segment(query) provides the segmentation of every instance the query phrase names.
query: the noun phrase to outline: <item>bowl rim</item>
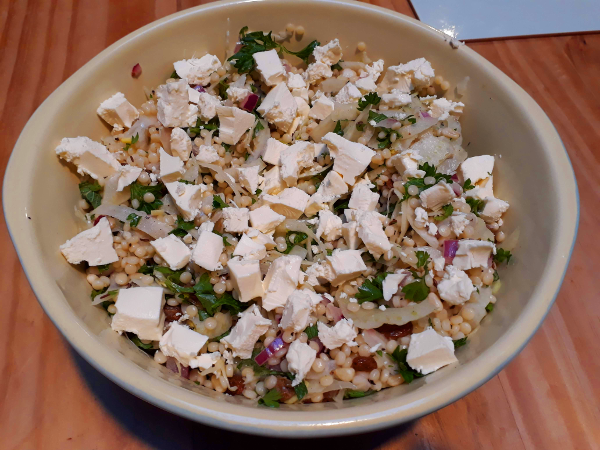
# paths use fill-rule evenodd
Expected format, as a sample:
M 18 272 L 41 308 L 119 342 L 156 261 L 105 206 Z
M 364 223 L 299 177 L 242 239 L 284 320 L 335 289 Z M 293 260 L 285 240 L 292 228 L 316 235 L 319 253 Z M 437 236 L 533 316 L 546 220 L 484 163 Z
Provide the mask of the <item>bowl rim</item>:
M 55 286 L 49 286 L 50 279 L 36 253 L 34 232 L 27 225 L 27 207 L 30 194 L 27 181 L 33 176 L 33 168 L 24 149 L 35 143 L 35 133 L 29 132 L 53 107 L 53 103 L 111 56 L 113 52 L 139 37 L 181 17 L 252 2 L 256 0 L 233 0 L 206 4 L 181 11 L 153 22 L 125 36 L 98 54 L 62 83 L 38 108 L 26 124 L 18 139 L 8 162 L 3 185 L 3 206 L 8 230 L 27 278 L 41 306 L 61 333 L 84 359 L 99 371 L 124 389 L 158 407 L 191 420 L 229 430 L 273 437 L 323 437 L 372 431 L 415 419 L 441 408 L 466 395 L 493 377 L 520 352 L 540 326 L 555 300 L 563 280 L 575 242 L 579 220 L 579 197 L 574 171 L 566 150 L 554 126 L 538 104 L 519 86 L 500 70 L 470 48 L 464 46 L 459 50 L 480 66 L 487 76 L 494 79 L 521 110 L 526 110 L 536 135 L 551 156 L 549 166 L 556 176 L 558 205 L 567 212 L 559 216 L 554 233 L 556 243 L 550 251 L 549 261 L 527 307 L 502 337 L 483 353 L 468 363 L 469 371 L 452 371 L 432 389 L 425 385 L 402 396 L 409 401 L 398 406 L 382 407 L 380 403 L 336 410 L 311 411 L 309 419 L 305 412 L 249 408 L 200 396 L 150 374 L 119 353 L 103 345 L 96 335 L 91 334 L 66 302 L 52 300 L 63 293 Z M 407 26 L 419 28 L 445 39 L 439 31 L 412 18 L 381 7 L 345 0 L 303 0 L 312 7 L 321 4 L 331 4 L 361 12 L 376 13 L 391 17 Z M 293 0 L 263 0 L 268 3 L 293 3 Z

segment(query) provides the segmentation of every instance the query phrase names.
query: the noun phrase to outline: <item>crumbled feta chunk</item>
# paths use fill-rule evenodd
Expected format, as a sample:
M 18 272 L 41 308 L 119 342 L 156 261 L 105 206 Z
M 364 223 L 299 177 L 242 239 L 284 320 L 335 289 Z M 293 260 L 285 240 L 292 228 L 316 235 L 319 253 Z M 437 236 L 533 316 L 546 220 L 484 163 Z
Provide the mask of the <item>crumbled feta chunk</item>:
M 498 220 L 507 211 L 509 207 L 508 203 L 502 200 L 496 198 L 492 198 L 488 197 L 486 200 L 485 205 L 483 209 L 480 213 L 480 217 L 487 222 L 493 222 Z
M 391 250 L 392 246 L 383 228 L 382 221 L 383 215 L 373 211 L 366 212 L 360 211 L 356 211 L 356 220 L 358 223 L 358 235 L 363 242 L 370 253 L 377 259 Z
M 326 118 L 334 111 L 335 105 L 333 101 L 327 97 L 323 95 L 313 102 L 309 113 L 309 117 L 314 119 L 321 120 Z
M 199 59 L 191 59 L 178 61 L 173 64 L 177 75 L 191 85 L 200 85 L 205 86 L 210 83 L 210 76 L 221 67 L 221 62 L 215 55 L 207 54 Z
M 208 337 L 192 330 L 188 327 L 175 322 L 170 327 L 168 331 L 164 334 L 160 340 L 159 345 L 161 352 L 167 356 L 172 357 L 179 361 L 182 365 L 193 368 L 198 367 L 198 354 L 202 348 L 208 341 Z
M 280 306 L 284 306 L 290 295 L 296 288 L 300 279 L 301 274 L 300 265 L 303 259 L 299 256 L 293 255 L 286 255 L 278 258 L 272 263 L 263 282 L 264 292 L 262 306 L 266 311 L 270 311 Z
M 488 261 L 492 253 L 495 249 L 495 245 L 489 241 L 469 240 L 463 239 L 465 240 L 459 240 L 459 245 L 452 263 L 452 265 L 458 269 L 465 270 L 478 267 L 488 267 Z
M 191 252 L 187 246 L 178 238 L 174 235 L 170 234 L 165 237 L 150 242 L 157 252 L 166 262 L 172 270 L 178 270 L 184 267 L 190 260 Z
M 448 265 L 445 269 L 444 277 L 437 285 L 439 296 L 445 301 L 454 305 L 464 304 L 470 297 L 475 288 L 468 275 L 463 271 L 452 265 Z
M 398 69 L 401 66 L 390 66 L 386 72 L 383 78 L 379 84 L 377 91 L 382 94 L 384 94 L 389 92 L 398 91 L 406 93 L 410 93 L 411 89 L 411 79 L 410 75 L 404 74 L 399 72 Z
M 245 234 L 244 234 L 236 246 L 232 256 L 239 256 L 246 260 L 261 260 L 267 256 L 266 247 L 262 244 L 255 241 Z
M 440 122 L 449 118 L 450 112 L 457 112 L 462 110 L 465 105 L 461 102 L 456 102 L 450 101 L 445 98 L 441 98 L 433 100 L 429 111 L 432 117 L 437 118 Z
M 470 222 L 467 218 L 465 213 L 454 211 L 449 219 L 450 223 L 451 229 L 458 238 L 462 233 L 464 229 Z
M 281 164 L 281 152 L 289 147 L 285 144 L 276 139 L 270 137 L 267 141 L 266 148 L 264 154 L 262 158 L 264 162 L 278 166 Z
M 342 222 L 341 218 L 334 214 L 329 210 L 320 210 L 319 213 L 319 225 L 317 230 L 315 234 L 319 238 L 323 237 L 323 239 L 327 241 L 331 241 L 339 239 L 342 235 Z
M 312 84 L 324 78 L 328 78 L 332 77 L 333 73 L 329 65 L 320 62 L 316 62 L 308 65 L 307 70 L 303 73 L 303 77 L 307 84 Z
M 177 127 L 172 130 L 170 139 L 171 151 L 173 155 L 177 155 L 182 161 L 188 161 L 192 148 L 192 143 L 191 139 L 188 135 L 182 128 Z
M 304 289 L 302 290 L 296 290 L 289 296 L 284 308 L 279 327 L 284 330 L 289 330 L 295 332 L 302 332 L 308 325 L 310 314 L 314 307 L 322 301 L 322 297 L 309 289 Z
M 163 182 L 163 183 L 167 183 L 179 180 L 185 171 L 183 161 L 178 157 L 167 154 L 162 147 L 159 148 L 160 164 L 160 176 Z
M 203 184 L 197 185 L 191 185 L 177 181 L 166 183 L 165 184 L 169 193 L 175 202 L 185 221 L 191 221 L 198 215 L 203 193 L 207 188 L 207 186 Z
M 468 178 L 473 185 L 491 176 L 494 168 L 494 157 L 490 155 L 483 155 L 468 158 L 464 161 L 462 163 L 459 168 L 459 172 L 465 182 Z
M 286 80 L 286 71 L 282 64 L 280 59 L 276 50 L 273 49 L 268 51 L 254 53 L 252 56 L 256 63 L 256 68 L 267 86 L 274 86 Z
M 267 250 L 275 249 L 276 244 L 272 236 L 268 234 L 263 233 L 251 227 L 246 234 L 254 241 L 261 244 L 265 246 Z
M 55 150 L 57 155 L 68 162 L 74 163 L 77 167 L 77 172 L 82 175 L 88 174 L 93 178 L 97 180 L 101 178 L 108 177 L 116 173 L 121 170 L 121 165 L 118 161 L 108 150 L 105 146 L 86 137 L 77 137 L 75 138 L 63 138 Z
M 354 209 L 366 211 L 374 211 L 377 206 L 379 200 L 380 194 L 371 191 L 371 190 L 366 184 L 363 183 L 355 185 L 353 190 L 351 196 L 348 206 L 349 208 Z
M 325 347 L 331 350 L 342 346 L 346 344 L 350 347 L 358 345 L 354 340 L 357 336 L 357 333 L 353 325 L 353 320 L 344 318 L 337 322 L 333 327 L 329 327 L 321 322 L 317 323 L 319 335 L 319 338 Z
M 207 121 L 213 119 L 217 114 L 217 107 L 221 107 L 222 103 L 217 97 L 205 92 L 199 94 L 197 103 L 199 111 L 201 118 Z
M 342 225 L 342 235 L 349 249 L 356 250 L 360 244 L 361 241 L 358 235 L 358 223 L 355 221 L 353 221 Z
M 493 188 L 493 176 L 490 176 L 476 183 L 474 188 L 467 191 L 463 194 L 465 198 L 475 198 L 483 200 L 494 197 Z
M 64 244 L 60 246 L 60 250 L 69 263 L 74 264 L 78 264 L 85 260 L 91 266 L 95 266 L 108 264 L 117 261 L 119 258 L 113 247 L 113 237 L 108 219 L 104 217 L 99 220 L 98 224 L 93 227 L 78 234 Z
M 286 83 L 288 87 L 290 90 L 306 88 L 306 84 L 301 74 L 296 74 L 292 72 L 288 72 L 287 75 Z
M 125 165 L 121 167 L 121 169 L 117 186 L 117 192 L 123 192 L 124 188 L 128 186 L 132 183 L 137 180 L 143 169 L 142 168 L 129 165 Z
M 414 212 L 415 212 L 415 222 L 418 226 L 423 227 L 425 227 L 428 222 L 428 215 L 424 208 L 418 207 L 417 207 Z
M 221 356 L 221 352 L 215 352 L 211 353 L 205 353 L 198 356 L 190 361 L 190 368 L 196 368 L 204 370 L 208 369 L 213 366 L 214 366 Z
M 124 128 L 130 128 L 132 124 L 139 116 L 139 114 L 136 108 L 128 102 L 123 93 L 119 92 L 102 102 L 97 110 L 98 115 L 116 130 L 121 130 Z
M 435 75 L 434 71 L 429 62 L 423 58 L 418 58 L 407 63 L 396 66 L 393 69 L 399 74 L 406 74 L 411 76 L 412 84 L 417 87 L 427 86 L 431 84 Z
M 274 211 L 288 218 L 297 219 L 303 214 L 310 197 L 307 193 L 295 187 L 285 189 L 277 195 L 262 195 L 262 200 Z
M 255 122 L 255 116 L 252 114 L 235 107 L 217 107 L 217 113 L 219 117 L 219 136 L 225 144 L 236 145 L 244 133 L 254 126 Z
M 383 292 L 383 298 L 387 301 L 391 300 L 392 296 L 396 294 L 399 288 L 400 283 L 410 274 L 407 271 L 401 270 L 395 273 L 387 275 L 382 284 Z
M 339 173 L 347 184 L 354 185 L 356 177 L 360 175 L 367 167 L 370 163 L 372 158 L 376 155 L 376 152 L 361 144 L 350 141 L 334 133 L 330 132 L 325 135 L 321 140 L 326 143 L 334 160 L 333 170 Z
M 229 260 L 227 264 L 230 271 L 231 278 L 235 288 L 239 295 L 240 301 L 247 302 L 257 297 L 262 297 L 264 293 L 259 261 L 255 260 Z
M 348 82 L 337 94 L 335 97 L 335 102 L 343 104 L 355 102 L 362 98 L 363 95 L 359 89 L 352 83 Z
M 269 92 L 257 110 L 268 122 L 274 124 L 277 128 L 285 133 L 289 131 L 296 116 L 297 110 L 297 104 L 294 98 L 291 94 L 285 83 L 280 83 Z
M 286 185 L 281 176 L 280 170 L 279 166 L 274 166 L 269 170 L 263 173 L 263 180 L 260 186 L 263 194 L 270 194 L 275 195 L 285 189 Z
M 424 375 L 431 373 L 447 365 L 458 361 L 454 354 L 454 345 L 451 337 L 444 337 L 440 335 L 432 328 L 428 328 L 420 333 L 412 334 L 408 350 L 406 361 L 410 367 Z
M 280 155 L 281 163 L 281 176 L 288 186 L 289 187 L 296 186 L 300 169 L 311 166 L 314 158 L 314 150 L 309 142 L 305 141 L 300 141 L 283 150 Z
M 306 375 L 310 370 L 316 358 L 317 352 L 307 344 L 296 339 L 289 347 L 286 356 L 288 364 L 288 368 L 295 376 L 291 386 L 296 386 L 300 384 Z
M 229 100 L 233 103 L 236 104 L 244 100 L 251 92 L 249 89 L 232 86 L 226 90 L 227 100 Z
M 370 64 L 365 66 L 364 70 L 361 70 L 360 77 L 355 83 L 356 87 L 362 91 L 367 92 L 375 91 L 377 87 L 376 83 L 380 76 L 383 70 L 384 66 L 384 60 L 380 59 L 380 60 L 375 61 Z
M 332 40 L 323 46 L 317 46 L 313 51 L 313 56 L 315 59 L 315 61 L 331 66 L 339 62 L 342 56 L 342 50 L 338 38 Z
M 259 183 L 259 172 L 260 168 L 257 164 L 253 166 L 240 167 L 236 168 L 239 181 L 242 187 L 246 188 L 252 195 L 257 191 Z
M 410 149 L 402 152 L 402 153 L 395 155 L 390 159 L 392 163 L 398 172 L 398 173 L 403 174 L 408 171 L 414 171 L 418 170 L 419 162 L 422 158 L 419 154 Z
M 192 254 L 192 260 L 199 266 L 207 270 L 212 271 L 219 269 L 221 266 L 219 259 L 224 249 L 224 244 L 222 236 L 212 233 L 212 227 L 209 229 L 200 229 L 198 239 Z
M 136 287 L 132 288 L 119 290 L 117 300 L 115 304 L 117 311 L 112 318 L 111 327 L 114 331 L 135 333 L 140 339 L 149 340 L 159 340 L 163 334 L 163 329 L 165 317 L 163 311 L 163 307 L 165 302 L 163 287 Z
M 411 103 L 412 101 L 410 94 L 401 91 L 397 89 L 393 89 L 389 94 L 383 94 L 381 97 L 381 104 L 387 106 L 391 108 L 395 108 L 407 105 Z
M 333 286 L 337 286 L 344 282 L 357 277 L 368 269 L 361 257 L 361 251 L 355 250 L 335 250 L 331 256 L 327 256 L 327 260 L 330 265 L 333 272 L 333 277 L 330 281 Z
M 159 86 L 156 90 L 157 99 L 157 117 L 161 124 L 166 127 L 187 127 L 195 125 L 198 113 L 198 106 L 189 104 L 188 86 L 185 80 L 179 80 Z
M 335 170 L 331 170 L 325 177 L 321 183 L 317 191 L 311 197 L 305 209 L 305 215 L 310 216 L 316 214 L 319 210 L 328 209 L 328 203 L 336 200 L 348 192 L 348 187 L 340 175 Z
M 198 148 L 198 154 L 195 159 L 200 162 L 209 163 L 209 164 L 219 160 L 220 158 L 218 152 L 214 147 L 205 145 L 200 145 Z
M 276 227 L 287 218 L 283 215 L 279 214 L 274 211 L 267 205 L 262 206 L 249 212 L 249 218 L 251 226 L 263 233 L 269 233 L 275 230 Z
M 259 337 L 267 332 L 272 322 L 261 315 L 258 305 L 255 304 L 243 312 L 240 318 L 236 324 L 231 330 L 230 334 L 220 341 L 233 350 L 233 355 L 243 359 L 248 359 L 252 356 L 252 352 Z
M 419 195 L 424 209 L 437 210 L 448 203 L 456 196 L 451 186 L 442 180 L 440 182 L 433 186 L 422 191 Z
M 249 210 L 246 208 L 239 208 L 230 207 L 222 209 L 223 217 L 223 226 L 226 232 L 235 233 L 242 233 L 248 230 Z

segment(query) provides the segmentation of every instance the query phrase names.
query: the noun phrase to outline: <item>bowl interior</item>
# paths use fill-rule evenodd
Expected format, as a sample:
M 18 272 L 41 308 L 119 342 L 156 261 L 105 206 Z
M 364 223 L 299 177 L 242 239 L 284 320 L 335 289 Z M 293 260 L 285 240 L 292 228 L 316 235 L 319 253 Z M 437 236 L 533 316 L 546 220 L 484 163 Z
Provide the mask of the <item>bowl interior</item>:
M 160 406 L 193 419 L 230 428 L 257 433 L 309 435 L 355 432 L 417 417 L 442 406 L 469 392 L 495 374 L 525 343 L 542 321 L 559 287 L 575 234 L 577 214 L 576 187 L 570 164 L 556 132 L 539 107 L 507 77 L 468 48 L 453 49 L 440 34 L 415 21 L 385 10 L 356 3 L 307 1 L 274 1 L 213 4 L 180 13 L 145 27 L 111 46 L 76 73 L 46 100 L 27 125 L 14 150 L 5 179 L 4 201 L 7 220 L 24 268 L 39 299 L 53 321 L 83 356 L 114 380 L 132 392 Z M 463 120 L 464 146 L 471 156 L 485 154 L 497 155 L 494 184 L 497 196 L 511 203 L 505 221 L 508 232 L 519 229 L 520 237 L 515 253 L 515 264 L 498 270 L 504 282 L 495 311 L 483 321 L 481 329 L 469 338 L 469 344 L 456 352 L 460 363 L 408 385 L 386 390 L 366 398 L 335 404 L 284 406 L 278 411 L 255 407 L 251 401 L 220 395 L 173 376 L 127 341 L 112 332 L 104 310 L 90 306 L 90 288 L 80 271 L 69 265 L 59 253 L 59 246 L 79 231 L 73 205 L 79 198 L 76 174 L 57 158 L 53 150 L 62 137 L 86 136 L 98 140 L 109 131 L 95 112 L 99 103 L 120 90 L 135 106 L 145 101 L 143 86 L 154 88 L 170 75 L 174 61 L 209 52 L 224 60 L 226 50 L 234 46 L 239 28 L 246 25 L 252 30 L 282 30 L 289 21 L 306 27 L 305 40 L 288 44 L 297 50 L 316 38 L 322 43 L 339 37 L 346 61 L 355 59 L 356 43 L 364 40 L 372 59 L 384 58 L 387 66 L 424 56 L 452 86 L 469 76 L 467 94 L 459 99 L 466 104 Z M 131 67 L 138 62 L 144 71 L 138 80 L 130 76 Z

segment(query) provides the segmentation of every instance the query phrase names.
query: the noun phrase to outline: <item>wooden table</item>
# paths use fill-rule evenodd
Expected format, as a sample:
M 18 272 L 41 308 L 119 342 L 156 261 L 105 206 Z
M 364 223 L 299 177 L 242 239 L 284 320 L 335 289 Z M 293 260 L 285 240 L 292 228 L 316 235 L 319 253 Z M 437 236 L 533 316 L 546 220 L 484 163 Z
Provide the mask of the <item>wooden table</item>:
M 433 414 L 403 426 L 364 435 L 308 442 L 255 438 L 214 429 L 175 417 L 130 395 L 98 373 L 70 348 L 40 308 L 24 275 L 3 222 L 0 226 L 0 266 L 3 272 L 0 295 L 4 313 L 0 315 L 0 449 L 102 449 L 173 448 L 213 449 L 274 447 L 282 444 L 288 449 L 312 446 L 357 449 L 582 449 L 600 448 L 600 301 L 596 284 L 600 270 L 600 242 L 594 233 L 600 232 L 600 34 L 585 35 L 488 41 L 468 44 L 526 89 L 552 119 L 570 155 L 579 182 L 581 205 L 579 237 L 561 292 L 544 325 L 523 352 L 497 376 L 465 398 Z M 14 144 L 29 117 L 46 97 L 77 69 L 115 40 L 156 19 L 200 3 L 192 0 L 0 0 L 0 165 L 3 172 Z M 372 2 L 414 17 L 407 0 L 377 0 Z

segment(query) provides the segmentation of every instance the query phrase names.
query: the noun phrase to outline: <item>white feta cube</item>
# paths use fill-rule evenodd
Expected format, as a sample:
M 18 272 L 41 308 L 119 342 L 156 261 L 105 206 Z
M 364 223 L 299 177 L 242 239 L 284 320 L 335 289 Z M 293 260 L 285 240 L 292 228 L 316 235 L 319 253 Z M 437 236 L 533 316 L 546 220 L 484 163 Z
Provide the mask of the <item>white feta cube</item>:
M 212 227 L 211 230 L 200 230 L 197 242 L 192 254 L 192 261 L 202 268 L 211 271 L 217 270 L 222 267 L 219 261 L 219 259 L 224 249 L 224 244 L 222 236 L 212 233 Z
M 263 173 L 263 180 L 260 186 L 263 194 L 268 194 L 275 195 L 282 191 L 282 190 L 286 188 L 286 184 L 281 177 L 281 174 L 279 166 L 274 166 L 269 170 Z
M 353 221 L 342 225 L 342 235 L 349 249 L 356 250 L 362 241 L 360 239 L 358 235 L 358 223 L 355 221 Z
M 285 189 L 277 195 L 262 195 L 262 200 L 274 211 L 288 218 L 297 219 L 303 214 L 310 197 L 307 193 L 295 187 Z
M 99 220 L 98 224 L 93 227 L 78 234 L 64 244 L 60 246 L 61 252 L 70 264 L 78 264 L 85 260 L 91 266 L 95 266 L 108 264 L 117 261 L 119 258 L 113 247 L 113 235 L 107 218 L 104 217 Z
M 413 86 L 418 87 L 429 86 L 432 82 L 435 75 L 434 71 L 429 62 L 424 58 L 419 58 L 406 63 L 395 66 L 395 71 L 400 74 L 410 75 Z
M 307 216 L 311 216 L 315 214 L 320 210 L 327 209 L 329 208 L 328 203 L 336 200 L 348 192 L 348 187 L 340 175 L 332 169 L 325 177 L 321 183 L 317 191 L 311 196 L 305 209 L 305 213 Z
M 166 127 L 187 127 L 195 125 L 198 113 L 198 107 L 195 105 L 189 105 L 189 99 L 188 86 L 185 80 L 178 80 L 178 81 L 165 84 L 160 86 L 156 89 L 157 101 L 157 117 L 161 124 Z
M 256 68 L 267 86 L 274 86 L 286 80 L 286 72 L 276 50 L 273 49 L 268 51 L 253 53 L 253 58 L 256 63 Z
M 111 327 L 114 331 L 135 333 L 140 339 L 149 340 L 158 340 L 162 338 L 165 317 L 163 311 L 163 307 L 165 302 L 164 295 L 164 291 L 162 287 L 136 287 L 132 288 L 119 290 L 117 300 L 115 304 L 117 311 L 112 318 Z
M 258 188 L 259 182 L 259 172 L 260 168 L 258 165 L 241 167 L 236 169 L 239 181 L 242 187 L 248 190 L 251 194 L 255 194 Z
M 452 265 L 448 265 L 445 269 L 444 277 L 437 285 L 439 296 L 445 301 L 454 305 L 459 305 L 465 303 L 470 297 L 475 288 L 469 276 L 463 271 Z
M 383 292 L 383 297 L 385 301 L 389 301 L 398 291 L 400 284 L 409 274 L 407 271 L 401 270 L 395 273 L 387 275 L 382 284 Z
M 337 216 L 328 210 L 320 210 L 319 213 L 319 223 L 318 228 L 315 234 L 319 238 L 323 237 L 323 239 L 327 241 L 331 241 L 339 239 L 342 235 L 342 222 L 341 218 Z
M 473 185 L 491 176 L 493 172 L 494 164 L 494 157 L 490 155 L 483 155 L 468 158 L 464 161 L 462 163 L 459 168 L 459 173 L 465 182 L 468 178 Z
M 223 219 L 223 226 L 226 232 L 235 233 L 242 233 L 248 230 L 249 210 L 246 208 L 239 208 L 230 207 L 222 209 Z
M 278 166 L 280 165 L 281 152 L 289 147 L 285 144 L 284 144 L 278 140 L 270 137 L 267 141 L 266 148 L 264 154 L 262 158 L 264 162 Z
M 214 147 L 205 145 L 200 145 L 198 148 L 198 154 L 195 159 L 200 162 L 208 163 L 209 164 L 219 160 L 220 158 L 218 152 Z
M 419 162 L 422 158 L 419 154 L 410 149 L 399 154 L 395 155 L 390 159 L 392 163 L 398 172 L 398 173 L 403 174 L 408 171 L 414 171 L 418 170 Z
M 354 209 L 366 211 L 374 211 L 377 206 L 379 200 L 380 194 L 371 191 L 371 189 L 365 184 L 361 183 L 356 185 L 353 190 L 351 196 L 348 206 L 349 208 Z
M 318 46 L 314 49 L 312 54 L 316 61 L 325 64 L 329 66 L 334 65 L 339 62 L 342 56 L 342 50 L 338 38 L 332 40 L 323 46 Z
M 313 84 L 318 81 L 324 78 L 328 78 L 332 77 L 333 73 L 329 65 L 320 62 L 316 62 L 308 65 L 307 70 L 303 73 L 303 77 L 307 84 Z
M 205 92 L 199 94 L 197 102 L 200 116 L 203 120 L 208 121 L 214 118 L 217 114 L 217 108 L 223 105 L 222 104 L 221 100 L 217 97 Z
M 231 330 L 230 334 L 220 341 L 233 350 L 233 355 L 240 358 L 245 359 L 251 358 L 255 343 L 257 342 L 258 338 L 267 332 L 272 322 L 261 315 L 258 305 L 255 304 L 243 312 L 240 318 L 236 324 Z
M 289 187 L 296 186 L 300 169 L 311 166 L 314 158 L 314 150 L 309 142 L 305 141 L 300 141 L 283 150 L 280 155 L 281 159 L 281 176 L 288 186 Z
M 202 348 L 208 341 L 208 337 L 190 329 L 189 327 L 173 322 L 168 330 L 161 338 L 159 344 L 160 349 L 163 354 L 169 357 L 173 357 L 183 365 L 187 367 L 198 367 L 198 354 Z
M 292 72 L 288 72 L 286 76 L 286 83 L 291 92 L 294 89 L 299 89 L 306 88 L 306 84 L 301 74 L 296 74 Z
M 364 92 L 368 92 L 375 91 L 377 87 L 376 83 L 384 69 L 384 60 L 380 59 L 369 64 L 365 66 L 364 70 L 361 69 L 360 78 L 354 82 L 357 88 Z
M 236 104 L 244 100 L 251 92 L 249 89 L 232 86 L 226 90 L 227 100 L 231 101 L 232 103 Z
M 488 262 L 492 254 L 495 249 L 495 245 L 489 241 L 471 240 L 463 239 L 465 240 L 459 240 L 459 245 L 452 263 L 453 266 L 458 269 L 465 270 L 478 267 L 487 267 L 489 266 Z
M 354 185 L 356 179 L 367 167 L 370 163 L 372 158 L 376 155 L 376 152 L 361 144 L 350 141 L 334 133 L 330 132 L 325 135 L 322 139 L 327 145 L 334 160 L 333 170 L 340 174 L 346 183 L 350 185 Z
M 137 180 L 143 169 L 142 168 L 129 165 L 125 165 L 121 167 L 120 175 L 118 181 L 117 188 L 117 192 L 121 192 L 128 186 Z
M 205 86 L 210 83 L 210 76 L 221 67 L 221 62 L 215 55 L 207 54 L 198 59 L 194 58 L 191 59 L 178 61 L 173 64 L 177 75 L 191 85 L 200 85 Z
M 189 102 L 192 103 L 197 104 L 200 100 L 200 94 L 201 94 L 200 90 L 198 90 L 194 88 L 188 86 L 188 90 Z
M 373 211 L 367 212 L 356 211 L 356 220 L 358 223 L 358 235 L 363 242 L 370 253 L 377 259 L 391 250 L 392 245 L 384 231 L 381 219 L 383 217 L 378 213 Z
M 246 260 L 261 260 L 267 256 L 266 247 L 262 244 L 255 241 L 245 234 L 244 234 L 236 246 L 232 256 L 239 256 Z
M 388 92 L 398 91 L 406 93 L 410 93 L 411 89 L 411 76 L 403 73 L 399 72 L 399 66 L 390 66 L 378 86 L 377 92 L 384 94 Z
M 191 252 L 187 246 L 178 238 L 174 235 L 170 234 L 165 237 L 151 241 L 151 245 L 155 248 L 156 252 L 162 257 L 172 270 L 178 270 L 186 266 L 190 260 L 191 256 Z
M 284 330 L 289 330 L 295 332 L 302 332 L 308 325 L 310 314 L 314 307 L 322 301 L 322 297 L 309 289 L 304 289 L 302 290 L 296 290 L 289 296 L 284 308 L 279 327 Z
M 454 211 L 449 219 L 450 223 L 451 229 L 457 238 L 461 235 L 465 228 L 470 222 L 465 213 Z
M 264 293 L 262 302 L 262 306 L 266 311 L 270 311 L 278 307 L 284 306 L 290 295 L 296 288 L 300 279 L 302 272 L 299 267 L 303 259 L 299 256 L 293 255 L 286 255 L 278 258 L 272 263 L 263 282 Z
M 183 161 L 188 161 L 189 159 L 192 148 L 192 143 L 191 139 L 188 135 L 182 128 L 177 127 L 172 130 L 171 135 L 170 141 L 171 149 L 172 154 L 177 156 Z
M 198 356 L 190 361 L 190 367 L 199 369 L 204 370 L 208 369 L 215 365 L 221 356 L 221 352 L 214 352 L 212 353 L 205 353 Z
M 359 89 L 352 83 L 348 82 L 337 94 L 334 99 L 336 103 L 344 104 L 356 102 L 361 99 L 363 95 Z
M 279 214 L 274 211 L 267 205 L 262 206 L 249 212 L 249 218 L 251 226 L 263 233 L 269 233 L 275 230 L 276 227 L 287 218 L 283 215 Z
M 160 176 L 163 182 L 163 183 L 167 183 L 179 180 L 182 176 L 185 171 L 183 161 L 178 157 L 167 154 L 162 147 L 159 148 L 160 164 Z
M 288 364 L 288 368 L 295 376 L 291 386 L 296 386 L 300 384 L 306 375 L 311 369 L 312 365 L 316 359 L 317 351 L 312 348 L 307 344 L 296 339 L 289 347 L 286 356 Z
M 390 108 L 396 108 L 410 104 L 412 101 L 410 94 L 397 89 L 393 89 L 390 93 L 386 94 L 382 94 L 381 99 L 381 104 L 389 107 Z
M 490 176 L 476 183 L 474 188 L 467 191 L 463 194 L 465 198 L 476 198 L 482 200 L 494 197 L 493 188 L 493 176 Z
M 325 347 L 331 350 L 342 346 L 346 344 L 350 347 L 358 345 L 354 340 L 357 336 L 357 333 L 354 327 L 352 319 L 344 319 L 337 322 L 333 327 L 329 327 L 321 322 L 317 322 L 319 338 Z
M 345 282 L 357 277 L 367 270 L 367 268 L 361 256 L 362 251 L 354 250 L 334 250 L 333 254 L 327 258 L 334 276 L 330 281 L 333 286 L 337 286 Z
M 305 273 L 307 277 L 306 283 L 312 286 L 316 286 L 320 284 L 320 279 L 330 282 L 335 278 L 335 274 L 332 268 L 331 264 L 328 260 L 324 260 L 314 264 L 308 267 Z
M 509 207 L 508 203 L 502 200 L 495 198 L 490 198 L 489 196 L 486 200 L 485 205 L 483 209 L 480 213 L 480 217 L 487 222 L 493 222 L 499 220 L 503 214 L 507 211 Z
M 123 130 L 123 128 L 130 128 L 133 123 L 139 116 L 138 110 L 133 105 L 128 102 L 123 93 L 119 92 L 102 102 L 97 110 L 99 116 L 116 130 Z
M 219 117 L 219 136 L 225 144 L 236 145 L 244 133 L 254 126 L 256 120 L 254 115 L 235 107 L 217 107 L 217 113 Z
M 319 120 L 323 120 L 329 116 L 333 111 L 335 107 L 335 103 L 327 97 L 323 95 L 313 102 L 309 113 L 309 117 L 315 119 Z
M 195 185 L 191 185 L 177 181 L 166 183 L 165 184 L 169 193 L 175 202 L 178 209 L 181 213 L 185 221 L 191 221 L 198 215 L 200 206 L 202 201 L 202 194 L 207 188 L 205 184 Z
M 433 210 L 433 211 L 438 210 L 443 206 L 449 203 L 456 196 L 451 186 L 442 180 L 435 185 L 422 191 L 419 195 L 423 208 Z
M 78 137 L 74 138 L 63 138 L 55 150 L 56 154 L 68 162 L 74 163 L 77 167 L 77 172 L 82 175 L 88 174 L 96 180 L 113 175 L 121 170 L 121 165 L 118 161 L 108 150 L 105 146 L 86 137 Z
M 458 361 L 454 354 L 454 345 L 451 337 L 444 337 L 440 335 L 432 328 L 428 328 L 420 333 L 412 334 L 408 350 L 406 361 L 410 367 L 424 375 L 434 372 L 440 368 Z
M 460 112 L 465 105 L 461 102 L 454 102 L 442 97 L 443 98 L 433 99 L 429 112 L 432 117 L 436 118 L 440 121 L 447 120 L 451 112 Z
M 262 297 L 264 293 L 259 261 L 255 260 L 229 260 L 228 265 L 232 281 L 237 292 L 238 292 L 240 301 L 247 302 L 257 297 Z
M 257 110 L 268 122 L 274 124 L 277 128 L 285 133 L 289 131 L 296 116 L 297 110 L 297 103 L 287 87 L 284 83 L 280 83 L 269 92 Z
M 266 249 L 269 250 L 273 249 L 277 246 L 273 238 L 270 234 L 266 234 L 261 232 L 254 228 L 250 228 L 246 234 L 253 240 L 258 243 L 265 246 Z

